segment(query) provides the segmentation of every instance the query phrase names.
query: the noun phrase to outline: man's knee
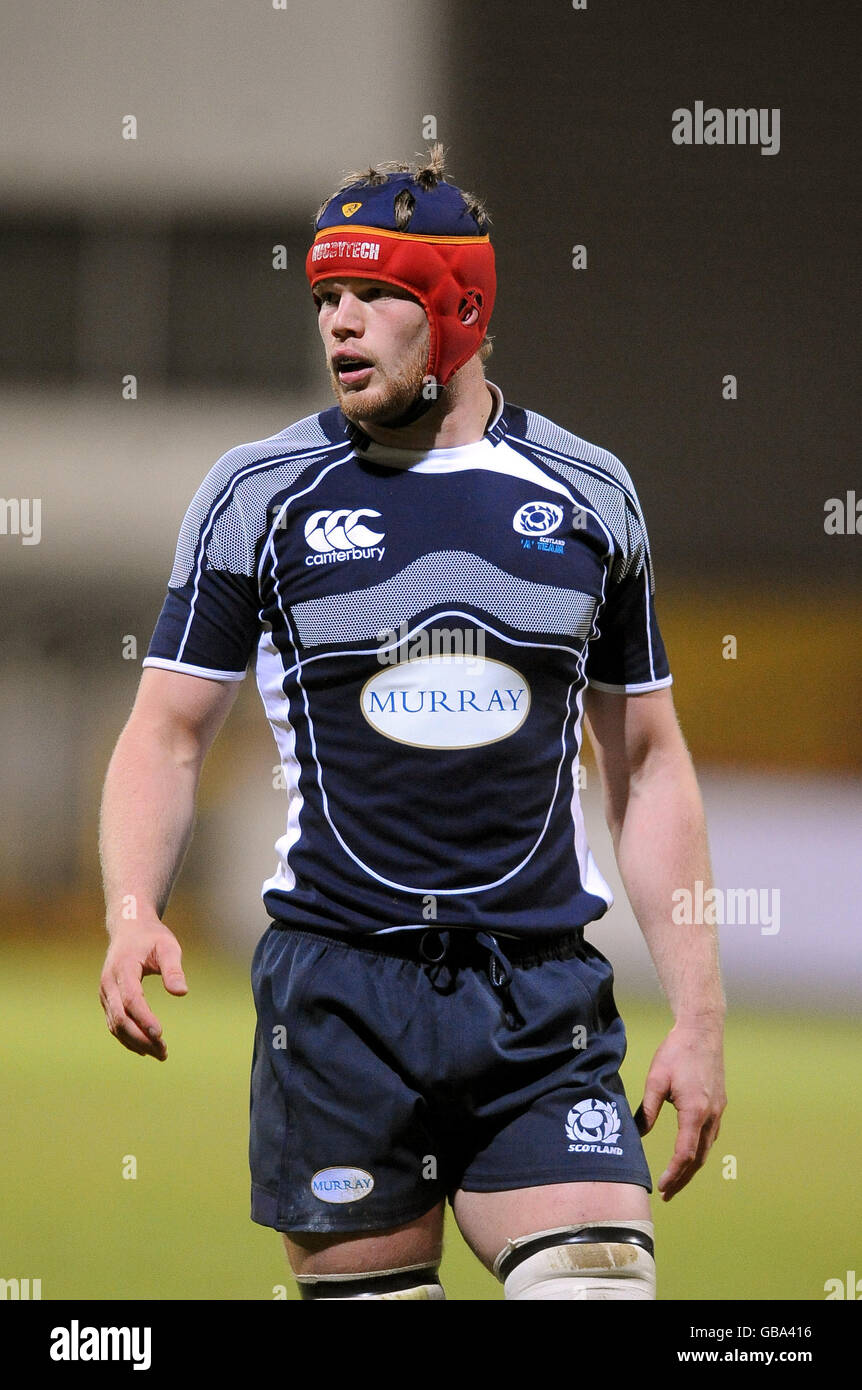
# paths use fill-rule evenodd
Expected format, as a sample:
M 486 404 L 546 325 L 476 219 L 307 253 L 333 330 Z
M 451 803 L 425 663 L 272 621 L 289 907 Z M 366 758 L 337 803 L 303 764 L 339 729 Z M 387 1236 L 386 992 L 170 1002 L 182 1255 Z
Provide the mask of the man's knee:
M 508 1242 L 495 1261 L 494 1273 L 504 1284 L 505 1298 L 515 1300 L 646 1300 L 655 1298 L 655 1270 L 652 1221 L 630 1220 L 587 1223 L 540 1232 Z
M 334 1234 L 294 1232 L 284 1235 L 285 1248 L 303 1301 L 358 1299 L 387 1300 L 391 1299 L 438 1300 L 446 1298 L 437 1276 L 442 1256 L 443 1207 L 440 1203 L 426 1213 L 402 1226 L 381 1231 Z

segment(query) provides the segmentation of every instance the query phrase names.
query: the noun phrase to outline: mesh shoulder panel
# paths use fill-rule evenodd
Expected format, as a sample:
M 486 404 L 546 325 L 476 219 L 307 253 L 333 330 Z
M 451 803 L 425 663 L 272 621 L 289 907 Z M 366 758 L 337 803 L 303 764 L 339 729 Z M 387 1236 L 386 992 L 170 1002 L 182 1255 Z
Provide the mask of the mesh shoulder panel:
M 616 581 L 639 574 L 644 565 L 648 567 L 651 593 L 654 585 L 646 527 L 638 498 L 628 470 L 615 455 L 562 428 L 543 416 L 531 411 L 524 411 L 526 426 L 522 437 L 532 455 L 574 486 L 598 514 L 613 538 L 616 548 L 611 577 Z
M 346 442 L 335 443 L 322 431 L 316 414 L 296 422 L 272 437 L 232 448 L 218 460 L 202 482 L 187 511 L 180 532 L 169 588 L 180 588 L 190 580 L 203 544 L 209 568 L 225 572 L 253 576 L 257 543 L 266 532 L 271 499 L 329 453 L 347 447 Z

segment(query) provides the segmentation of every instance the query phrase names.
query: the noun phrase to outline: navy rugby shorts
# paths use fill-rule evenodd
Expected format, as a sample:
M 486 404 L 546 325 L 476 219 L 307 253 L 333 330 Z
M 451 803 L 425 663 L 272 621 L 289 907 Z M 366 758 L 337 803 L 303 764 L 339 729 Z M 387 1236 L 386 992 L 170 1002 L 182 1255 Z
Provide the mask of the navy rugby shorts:
M 573 1181 L 609 1181 L 638 1184 L 652 1191 L 648 1167 L 619 1074 L 626 1047 L 624 1026 L 613 1000 L 613 968 L 579 931 L 565 937 L 518 940 L 464 930 L 429 929 L 360 937 L 294 930 L 272 923 L 256 947 L 251 973 L 257 1016 L 251 1083 L 250 1157 L 253 1221 L 283 1231 L 328 1233 L 384 1230 L 413 1220 L 459 1189 L 488 1192 Z

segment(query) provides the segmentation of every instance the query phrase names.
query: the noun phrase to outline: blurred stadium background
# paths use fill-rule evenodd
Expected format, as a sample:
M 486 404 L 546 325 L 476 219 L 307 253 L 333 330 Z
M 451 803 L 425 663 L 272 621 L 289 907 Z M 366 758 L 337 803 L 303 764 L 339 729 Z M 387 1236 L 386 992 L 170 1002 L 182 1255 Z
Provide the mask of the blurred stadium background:
M 0 391 L 4 435 L 0 703 L 4 732 L 2 879 L 3 1136 L 0 1169 L 0 1278 L 42 1278 L 43 1298 L 266 1299 L 293 1289 L 276 1236 L 249 1223 L 245 1150 L 252 1016 L 247 963 L 266 920 L 258 897 L 286 811 L 271 736 L 251 677 L 204 771 L 197 833 L 166 918 L 184 943 L 191 994 L 180 1002 L 147 985 L 172 1055 L 163 1068 L 122 1051 L 106 1034 L 96 992 L 104 945 L 96 847 L 97 804 L 109 754 L 131 706 L 186 506 L 210 464 L 233 444 L 265 436 L 330 401 L 302 266 L 314 209 L 348 169 L 420 152 L 434 134 L 447 145 L 451 175 L 490 203 L 501 283 L 488 374 L 506 393 L 617 453 L 633 472 L 649 524 L 677 705 L 703 784 L 718 885 L 780 893 L 780 930 L 730 924 L 720 931 L 729 999 L 728 1110 L 718 1145 L 693 1186 L 656 1214 L 663 1299 L 823 1299 L 825 1281 L 860 1269 L 859 906 L 862 885 L 860 535 L 825 533 L 825 503 L 862 486 L 851 452 L 856 314 L 851 289 L 851 52 L 839 7 L 814 15 L 805 3 L 653 3 L 641 6 L 493 5 L 272 0 L 82 1 L 72 8 L 21 0 L 4 8 Z M 590 935 L 614 963 L 631 1045 L 624 1076 L 633 1104 L 668 1020 L 648 957 L 620 888 L 615 909 Z M 670 138 L 672 110 L 696 102 L 781 109 L 782 149 L 675 147 Z M 452 1231 L 443 1270 L 450 1297 L 470 1301 L 500 1297 Z M 591 763 L 584 795 L 597 858 L 617 885 Z M 9 499 L 41 499 L 40 543 L 15 533 Z M 673 1146 L 668 1113 L 646 1146 L 656 1176 Z M 587 246 L 587 269 L 572 269 L 574 245 Z M 273 269 L 273 247 L 287 248 L 287 270 Z M 737 377 L 738 399 L 723 398 L 725 375 Z

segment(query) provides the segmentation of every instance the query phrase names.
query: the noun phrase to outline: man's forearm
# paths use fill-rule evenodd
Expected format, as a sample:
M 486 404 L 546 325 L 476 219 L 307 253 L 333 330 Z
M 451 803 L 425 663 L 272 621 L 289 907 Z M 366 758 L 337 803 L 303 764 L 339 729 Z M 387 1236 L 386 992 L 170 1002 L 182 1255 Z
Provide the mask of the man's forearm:
M 194 744 L 182 745 L 151 730 L 140 731 L 128 726 L 119 739 L 108 770 L 103 794 L 100 829 L 100 848 L 108 930 L 111 934 L 129 921 L 161 918 L 192 834 L 201 758 Z
M 680 924 L 673 922 L 674 891 L 685 888 L 692 892 L 699 879 L 707 890 L 711 883 L 711 868 L 702 802 L 690 758 L 682 743 L 679 750 L 655 752 L 632 778 L 627 801 L 619 821 L 611 826 L 619 869 L 632 906 L 677 1022 L 722 1023 L 725 1010 L 715 930 L 708 924 Z

